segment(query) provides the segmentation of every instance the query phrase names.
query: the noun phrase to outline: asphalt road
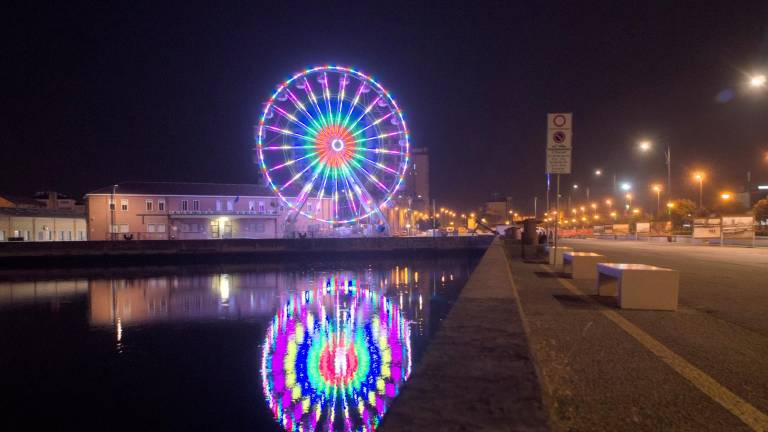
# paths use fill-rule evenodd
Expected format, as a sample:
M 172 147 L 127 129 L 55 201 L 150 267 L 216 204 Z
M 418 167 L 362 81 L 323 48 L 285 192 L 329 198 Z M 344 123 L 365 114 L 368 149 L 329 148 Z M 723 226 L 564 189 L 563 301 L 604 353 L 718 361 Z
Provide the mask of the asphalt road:
M 673 243 L 652 243 L 639 241 L 589 240 L 565 240 L 562 244 L 574 247 L 574 250 L 596 252 L 604 255 L 612 262 L 621 262 L 649 264 L 679 270 L 681 278 L 679 300 L 681 305 L 707 313 L 726 321 L 756 332 L 764 336 L 768 336 L 768 249 L 753 248 L 684 245 Z
M 595 296 L 595 281 L 574 280 L 552 272 L 548 266 L 511 260 L 510 265 L 529 330 L 529 340 L 538 365 L 552 429 L 566 431 L 656 431 L 660 430 L 691 431 L 733 431 L 768 430 L 768 268 L 768 250 L 602 240 L 574 240 L 564 242 L 578 251 L 591 251 L 606 255 L 609 261 L 652 264 L 676 269 L 681 272 L 680 305 L 678 312 L 619 310 L 614 299 Z M 688 373 L 681 371 L 680 364 L 688 365 Z

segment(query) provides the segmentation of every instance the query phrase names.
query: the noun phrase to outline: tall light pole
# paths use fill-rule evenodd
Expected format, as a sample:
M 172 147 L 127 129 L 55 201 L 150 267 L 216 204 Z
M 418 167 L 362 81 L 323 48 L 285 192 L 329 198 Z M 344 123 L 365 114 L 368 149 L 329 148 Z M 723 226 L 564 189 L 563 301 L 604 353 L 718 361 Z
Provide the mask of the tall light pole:
M 662 189 L 660 185 L 656 184 L 652 185 L 652 189 L 656 192 L 657 196 L 657 207 L 656 216 L 658 217 L 660 213 L 660 193 Z
M 700 172 L 698 172 L 694 174 L 694 179 L 698 181 L 699 183 L 699 209 L 703 208 L 703 184 L 704 174 Z
M 666 149 L 664 153 L 667 170 L 667 195 L 671 198 L 671 146 L 667 143 Z M 653 147 L 653 142 L 649 140 L 644 140 L 638 143 L 639 149 L 643 152 L 649 152 Z

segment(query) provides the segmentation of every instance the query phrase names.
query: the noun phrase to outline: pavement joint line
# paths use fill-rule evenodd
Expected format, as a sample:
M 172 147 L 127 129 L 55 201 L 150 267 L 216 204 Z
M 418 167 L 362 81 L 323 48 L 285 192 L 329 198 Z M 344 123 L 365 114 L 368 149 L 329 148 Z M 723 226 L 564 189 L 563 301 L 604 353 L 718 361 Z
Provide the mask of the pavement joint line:
M 513 292 L 518 312 L 527 341 L 529 346 L 531 346 L 531 332 L 529 322 L 522 306 L 522 301 L 519 295 L 516 283 L 514 281 L 510 267 L 510 259 L 504 247 L 503 252 L 505 259 L 505 264 L 508 280 Z M 530 348 L 530 354 L 534 359 L 533 364 L 535 372 L 540 382 L 545 386 L 547 397 L 552 394 L 552 388 L 548 380 L 539 367 L 540 363 L 534 349 Z
M 667 347 L 640 328 L 632 323 L 615 311 L 607 308 L 587 295 L 571 282 L 561 278 L 557 278 L 558 282 L 575 295 L 584 296 L 591 302 L 598 305 L 598 311 L 616 325 L 636 340 L 693 385 L 747 425 L 756 432 L 768 432 L 768 416 L 732 392 L 701 370 Z M 543 264 L 539 265 L 549 272 L 553 273 L 549 267 Z

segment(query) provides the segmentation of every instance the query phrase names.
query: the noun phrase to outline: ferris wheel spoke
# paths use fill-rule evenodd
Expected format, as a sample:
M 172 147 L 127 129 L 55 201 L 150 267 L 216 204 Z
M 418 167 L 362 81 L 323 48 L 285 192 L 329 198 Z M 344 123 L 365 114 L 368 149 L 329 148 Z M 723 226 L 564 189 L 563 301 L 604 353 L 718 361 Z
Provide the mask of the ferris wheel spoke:
M 308 158 L 312 156 L 317 154 L 319 152 L 313 152 L 297 159 L 290 160 L 286 162 L 279 165 L 277 165 L 269 169 L 270 172 L 278 169 L 283 167 L 292 165 L 295 163 Z
M 376 120 L 369 125 L 362 129 L 354 133 L 353 136 L 359 135 L 361 133 L 370 128 L 375 126 L 381 122 L 381 121 L 385 120 L 390 117 L 395 113 L 391 112 Z
M 356 158 L 363 160 L 384 171 L 397 175 L 397 171 L 394 170 L 380 163 L 367 158 L 361 155 L 356 155 Z
M 320 161 L 317 159 L 311 163 L 301 171 L 298 173 L 287 182 L 283 185 L 280 188 L 281 192 L 283 190 L 299 178 L 307 171 Z
M 300 212 L 304 206 L 314 185 L 314 184 L 323 168 L 321 163 L 313 173 L 311 178 L 301 190 L 296 199 L 296 210 Z
M 265 128 L 272 131 L 285 135 L 292 136 L 303 139 L 304 140 L 314 142 L 315 140 L 314 138 L 299 134 L 286 129 L 283 129 L 268 125 L 265 126 Z
M 349 164 L 345 164 L 344 168 L 347 173 L 350 180 L 353 184 L 354 191 L 361 205 L 365 210 L 366 212 L 370 212 L 372 210 L 371 203 L 373 199 L 373 195 L 366 189 L 364 184 L 350 168 Z
M 323 178 L 322 180 L 320 189 L 318 190 L 318 194 L 317 196 L 318 200 L 322 200 L 324 196 L 326 183 L 330 169 L 331 168 L 327 165 L 323 164 L 324 169 Z
M 376 176 L 368 172 L 367 170 L 354 160 L 350 160 L 351 166 L 358 169 L 360 171 L 370 180 L 380 188 L 383 192 L 389 193 L 389 190 L 380 182 Z
M 316 146 L 314 145 L 294 146 L 286 145 L 282 145 L 280 146 L 272 146 L 264 147 L 261 149 L 266 150 L 290 150 L 305 149 L 309 149 L 316 148 Z
M 365 87 L 365 83 L 363 82 L 362 81 L 357 91 L 343 123 L 343 125 L 346 129 L 347 124 L 354 109 L 356 107 L 362 93 Z
M 401 134 L 404 132 L 398 130 L 398 131 L 394 132 L 377 135 L 377 136 L 360 139 L 353 141 L 353 143 L 360 143 L 372 140 L 384 138 Z
M 333 124 L 333 115 L 332 113 L 330 92 L 328 82 L 327 74 L 325 72 L 323 75 L 323 79 L 321 83 L 322 90 L 323 92 L 323 96 L 326 102 L 328 122 Z
M 341 115 L 342 107 L 345 95 L 345 90 L 348 78 L 347 74 L 343 74 L 340 84 L 340 90 L 338 95 L 337 106 L 337 115 L 336 124 L 341 123 Z
M 305 104 L 300 101 L 293 93 L 290 89 L 286 88 L 286 91 L 293 104 L 300 110 L 315 127 L 315 128 L 319 129 L 323 126 L 318 123 L 316 119 L 310 114 L 306 108 Z
M 360 147 L 355 150 L 369 152 L 380 154 L 386 154 L 401 155 L 405 154 L 405 153 L 397 151 L 374 148 L 368 148 Z
M 361 119 L 365 117 L 372 109 L 375 105 L 381 98 L 381 96 L 377 96 L 371 104 L 369 104 L 362 114 L 347 128 L 349 129 L 353 129 Z
M 338 174 L 335 170 L 333 173 L 334 190 L 332 199 L 333 201 L 333 213 L 332 220 L 335 221 L 337 220 L 338 212 Z
M 273 109 L 275 109 L 282 116 L 295 124 L 303 127 L 307 132 L 311 133 L 315 133 L 315 131 L 305 124 L 296 118 L 296 117 L 275 105 L 273 105 Z
M 306 77 L 305 76 L 303 80 L 305 84 L 305 91 L 310 101 L 313 105 L 315 109 L 320 121 L 324 126 L 328 125 L 320 108 L 317 102 L 317 99 Z
M 358 208 L 355 204 L 354 200 L 352 187 L 350 183 L 350 175 L 344 175 L 343 178 L 346 191 L 347 200 L 351 206 L 353 211 L 358 217 L 360 213 Z

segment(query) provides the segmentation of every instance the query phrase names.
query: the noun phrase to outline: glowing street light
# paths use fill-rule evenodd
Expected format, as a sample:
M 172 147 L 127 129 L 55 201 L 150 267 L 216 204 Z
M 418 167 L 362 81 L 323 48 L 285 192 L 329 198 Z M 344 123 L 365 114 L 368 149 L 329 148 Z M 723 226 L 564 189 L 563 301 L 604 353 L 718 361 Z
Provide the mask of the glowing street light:
M 729 192 L 723 192 L 722 194 L 721 192 L 720 198 L 724 201 L 728 201 L 734 196 Z
M 645 152 L 649 151 L 652 147 L 652 145 L 651 141 L 646 140 L 639 142 L 639 147 L 641 151 Z
M 594 175 L 599 177 L 600 176 L 602 175 L 602 171 L 601 169 L 597 169 L 594 171 Z
M 760 88 L 765 87 L 768 80 L 765 74 L 759 74 L 751 77 L 750 78 L 750 86 L 753 88 Z
M 628 191 L 632 189 L 632 187 L 631 183 L 625 182 L 624 181 L 621 185 L 621 189 L 624 191 Z

